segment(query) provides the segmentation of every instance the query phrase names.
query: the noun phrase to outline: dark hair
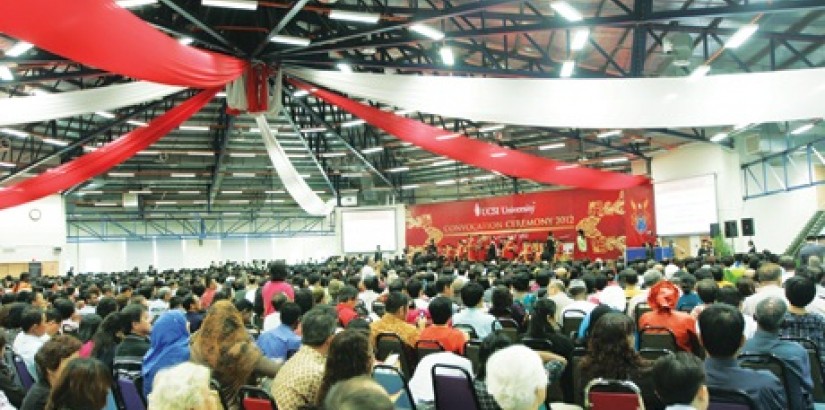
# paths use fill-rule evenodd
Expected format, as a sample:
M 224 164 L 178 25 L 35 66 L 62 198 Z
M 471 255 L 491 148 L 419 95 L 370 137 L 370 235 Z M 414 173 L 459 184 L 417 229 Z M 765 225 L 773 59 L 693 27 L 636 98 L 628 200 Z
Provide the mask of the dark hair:
M 785 295 L 788 301 L 792 306 L 799 307 L 805 307 L 813 301 L 816 295 L 816 288 L 814 282 L 809 278 L 798 274 L 786 280 L 784 285 L 785 289 Z
M 301 317 L 303 313 L 301 307 L 297 304 L 293 302 L 286 302 L 281 306 L 280 313 L 281 322 L 289 327 L 293 327 L 299 322 Z
M 580 364 L 583 384 L 597 377 L 622 380 L 633 378 L 642 370 L 649 366 L 649 362 L 642 358 L 630 343 L 629 336 L 635 332 L 635 325 L 631 318 L 621 313 L 611 312 L 601 317 L 595 324 L 588 342 L 588 352 L 582 359 Z
M 44 320 L 44 312 L 42 309 L 34 307 L 28 307 L 24 309 L 20 318 L 20 326 L 24 332 L 29 332 L 31 328 L 42 323 Z
M 117 311 L 104 318 L 92 339 L 94 345 L 91 356 L 101 359 L 113 352 L 120 340 L 119 332 L 124 332 L 125 325 L 126 321 L 122 314 Z M 128 321 L 129 331 L 132 323 Z
M 478 355 L 479 361 L 479 370 L 476 376 L 477 379 L 483 381 L 486 379 L 486 363 L 490 356 L 496 351 L 512 345 L 512 341 L 509 337 L 502 333 L 491 333 L 481 341 Z
M 441 293 L 447 288 L 451 286 L 454 280 L 452 276 L 446 275 L 442 275 L 438 277 L 435 285 L 436 293 Z
M 401 292 L 390 292 L 387 297 L 385 303 L 385 309 L 387 313 L 396 314 L 409 303 L 409 298 Z
M 679 286 L 684 294 L 688 294 L 693 293 L 695 287 L 697 282 L 695 276 L 688 273 L 682 273 L 674 276 L 680 280 Z
M 322 404 L 330 387 L 340 381 L 354 377 L 369 374 L 371 369 L 372 356 L 368 337 L 362 332 L 357 330 L 344 330 L 336 335 L 331 342 L 327 355 L 323 378 L 317 394 L 318 402 Z
M 406 288 L 407 292 L 411 298 L 417 298 L 420 294 L 422 290 L 423 286 L 422 282 L 416 279 L 411 279 L 407 284 Z
M 464 285 L 461 290 L 461 298 L 463 303 L 468 307 L 476 307 L 482 299 L 484 291 L 483 287 L 479 283 L 471 282 Z
M 511 310 L 513 303 L 513 298 L 512 294 L 508 288 L 502 285 L 498 285 L 493 288 L 491 295 L 491 299 L 492 305 L 490 311 L 495 316 L 506 314 L 511 314 Z
M 742 314 L 738 309 L 726 304 L 713 304 L 706 307 L 699 316 L 699 327 L 701 340 L 703 345 L 710 356 L 724 358 L 733 357 L 739 349 L 743 335 L 745 323 Z
M 95 314 L 88 314 L 81 317 L 81 319 L 78 330 L 78 336 L 82 342 L 86 342 L 92 339 L 103 320 L 99 315 Z
M 327 305 L 318 305 L 306 313 L 302 318 L 302 343 L 309 346 L 316 347 L 323 345 L 326 340 L 335 333 L 338 322 L 338 317 L 334 308 Z
M 544 288 L 548 286 L 551 278 L 551 276 L 549 272 L 545 270 L 540 270 L 536 275 L 536 282 L 540 288 Z
M 107 297 L 102 297 L 98 302 L 96 309 L 96 314 L 105 319 L 110 313 L 119 311 L 119 305 L 115 298 Z
M 372 291 L 381 293 L 381 290 L 379 284 L 378 278 L 374 276 L 370 276 L 362 279 L 365 288 Z
M 192 294 L 188 294 L 182 301 L 182 307 L 187 311 L 189 311 L 192 306 L 196 304 L 196 295 Z
M 787 311 L 787 306 L 785 301 L 777 297 L 768 297 L 758 303 L 755 310 L 754 318 L 758 324 L 759 328 L 765 331 L 774 333 L 778 332 Z
M 248 300 L 244 298 L 245 299 L 235 300 L 233 303 L 236 308 L 239 312 L 252 312 L 254 309 L 254 305 Z
M 757 277 L 760 282 L 773 281 L 779 281 L 781 276 L 781 267 L 774 263 L 763 263 L 757 271 Z
M 124 333 L 131 333 L 133 324 L 141 322 L 143 314 L 147 309 L 143 305 L 139 304 L 129 304 L 124 309 L 119 312 L 121 319 Z
M 528 333 L 530 338 L 547 339 L 549 335 L 555 333 L 552 325 L 548 320 L 548 318 L 553 318 L 556 311 L 556 305 L 553 300 L 545 298 L 540 298 L 533 304 L 533 314 L 530 319 Z
M 752 278 L 748 277 L 741 277 L 736 283 L 736 287 L 743 299 L 755 294 L 755 283 Z
M 656 393 L 665 405 L 682 404 L 690 405 L 706 380 L 702 361 L 693 354 L 685 352 L 665 355 L 656 360 L 652 369 L 652 376 Z
M 513 281 L 513 286 L 516 291 L 523 292 L 528 292 L 530 289 L 530 279 L 531 279 L 529 275 L 525 273 L 516 274 Z
M 452 316 L 452 309 L 453 301 L 446 297 L 436 297 L 429 302 L 428 309 L 434 325 L 442 325 L 446 324 Z
M 45 310 L 46 317 L 46 321 L 49 322 L 55 322 L 59 324 L 63 319 L 62 320 L 62 316 L 60 313 L 57 309 L 52 307 Z
M 702 279 L 697 283 L 696 288 L 696 292 L 699 297 L 703 303 L 708 304 L 714 303 L 716 299 L 719 288 L 718 284 L 711 279 Z
M 36 353 L 34 358 L 36 370 L 38 374 L 38 378 L 49 385 L 48 374 L 47 370 L 56 371 L 62 360 L 69 357 L 80 349 L 82 345 L 80 341 L 73 337 L 68 335 L 56 335 L 48 341 L 44 343 Z
M 347 302 L 357 298 L 358 294 L 358 290 L 354 287 L 348 285 L 343 287 L 339 290 L 337 298 L 338 298 L 338 302 Z
M 308 312 L 314 305 L 314 298 L 310 289 L 305 288 L 301 288 L 294 292 L 294 303 L 298 304 L 301 308 L 302 312 Z
M 75 358 L 68 362 L 52 389 L 45 410 L 72 409 L 101 409 L 106 405 L 106 401 L 112 381 L 111 373 L 105 364 L 96 359 L 84 358 Z
M 743 299 L 739 292 L 735 287 L 726 286 L 719 289 L 716 298 L 716 303 L 724 303 L 738 308 Z
M 53 303 L 54 308 L 57 309 L 61 316 L 61 320 L 66 320 L 70 318 L 74 314 L 75 310 L 75 306 L 73 302 L 67 299 L 63 298 L 57 298 Z
M 179 296 L 172 296 L 169 300 L 169 310 L 178 308 L 183 307 L 182 305 L 183 299 Z
M 635 271 L 630 269 L 626 269 L 620 273 L 620 275 L 623 279 L 626 284 L 633 285 L 637 285 L 638 283 L 638 273 Z
M 278 262 L 272 263 L 269 268 L 270 281 L 283 281 L 287 278 L 288 274 L 286 265 L 283 262 L 279 261 Z

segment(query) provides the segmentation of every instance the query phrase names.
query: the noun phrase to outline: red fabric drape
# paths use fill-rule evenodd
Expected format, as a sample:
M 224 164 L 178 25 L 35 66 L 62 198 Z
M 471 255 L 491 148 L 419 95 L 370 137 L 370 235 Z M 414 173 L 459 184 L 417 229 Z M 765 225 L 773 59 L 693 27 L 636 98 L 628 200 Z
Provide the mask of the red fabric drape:
M 269 90 L 268 77 L 270 73 L 269 69 L 263 65 L 254 65 L 247 70 L 246 85 L 247 103 L 248 107 L 247 112 L 252 113 L 257 113 L 269 110 Z
M 110 0 L 2 0 L 0 6 L 0 32 L 31 43 L 45 50 L 83 64 L 130 77 L 165 84 L 201 88 L 208 88 L 222 86 L 240 75 L 248 64 L 235 58 L 182 45 L 172 38 L 156 29 Z
M 219 89 L 213 88 L 200 93 L 150 122 L 147 127 L 139 128 L 104 146 L 67 163 L 51 169 L 39 175 L 5 188 L 0 188 L 0 210 L 32 201 L 62 191 L 88 179 L 106 172 L 152 144 L 185 121 L 197 112 L 212 99 Z
M 585 167 L 569 168 L 567 163 L 544 158 L 459 135 L 449 138 L 437 139 L 454 133 L 438 128 L 363 104 L 340 95 L 320 88 L 316 90 L 308 84 L 295 79 L 288 79 L 291 83 L 299 88 L 309 91 L 317 97 L 354 115 L 404 141 L 412 143 L 427 151 L 487 170 L 499 172 L 505 175 L 527 179 L 542 183 L 605 190 L 622 189 L 651 183 L 649 179 L 643 176 L 636 176 L 619 173 L 602 171 Z

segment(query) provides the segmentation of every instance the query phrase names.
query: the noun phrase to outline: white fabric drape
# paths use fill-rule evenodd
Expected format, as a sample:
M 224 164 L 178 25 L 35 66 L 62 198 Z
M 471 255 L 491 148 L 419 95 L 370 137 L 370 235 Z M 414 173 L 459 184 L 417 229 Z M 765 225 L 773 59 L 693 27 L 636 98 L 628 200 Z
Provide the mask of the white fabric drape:
M 585 79 L 514 79 L 449 77 L 355 73 L 306 69 L 289 69 L 287 73 L 313 83 L 357 97 L 370 99 L 402 108 L 470 120 L 534 126 L 606 129 L 611 128 L 670 128 L 724 126 L 755 123 L 812 119 L 825 116 L 825 68 L 757 73 L 715 75 L 699 78 Z
M 24 97 L 4 98 L 0 100 L 0 126 L 36 122 L 62 118 L 99 111 L 106 111 L 154 100 L 167 96 L 184 89 L 184 87 L 171 86 L 148 82 L 134 82 L 87 90 L 65 92 Z
M 248 111 L 248 103 L 246 93 L 246 73 L 240 77 L 227 84 L 225 89 L 227 94 L 227 103 L 229 108 L 244 112 Z M 283 73 L 280 69 L 275 76 L 275 87 L 270 90 L 268 102 L 268 109 L 266 114 L 271 115 L 278 115 L 282 104 L 281 96 L 282 90 L 282 77 Z

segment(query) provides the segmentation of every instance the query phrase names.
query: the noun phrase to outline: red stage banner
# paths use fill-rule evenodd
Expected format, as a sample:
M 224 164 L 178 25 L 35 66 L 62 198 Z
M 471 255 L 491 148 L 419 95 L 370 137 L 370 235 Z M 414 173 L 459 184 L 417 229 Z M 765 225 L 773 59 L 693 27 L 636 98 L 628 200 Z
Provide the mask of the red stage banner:
M 195 114 L 215 96 L 219 89 L 215 88 L 203 91 L 152 121 L 145 127 L 140 127 L 92 152 L 54 168 L 48 170 L 41 174 L 10 186 L 0 188 L 0 209 L 8 208 L 38 199 L 62 191 L 88 179 L 106 172 L 152 144 Z
M 369 106 L 329 91 L 313 87 L 306 83 L 290 78 L 290 83 L 303 90 L 364 120 L 371 125 L 383 130 L 403 141 L 410 142 L 423 149 L 480 168 L 514 177 L 527 179 L 542 183 L 592 189 L 615 190 L 650 184 L 650 180 L 643 176 L 603 171 L 585 167 L 581 167 L 511 149 L 451 132 Z
M 239 76 L 248 65 L 242 60 L 180 44 L 176 40 L 161 32 L 111 0 L 77 0 L 65 1 L 43 0 L 2 0 L 0 6 L 0 32 L 33 44 L 40 48 L 83 64 L 137 79 L 172 85 L 200 88 L 220 87 Z
M 406 241 L 411 253 L 421 250 L 432 240 L 442 254 L 457 253 L 461 247 L 471 260 L 482 260 L 490 241 L 494 240 L 505 250 L 511 245 L 507 259 L 513 259 L 520 254 L 531 260 L 536 260 L 541 253 L 549 232 L 552 232 L 557 242 L 557 255 L 561 255 L 566 248 L 570 257 L 612 259 L 622 255 L 626 247 L 638 247 L 656 239 L 653 209 L 653 191 L 650 185 L 615 191 L 584 190 L 580 189 L 553 191 L 413 206 L 408 207 L 406 219 Z M 585 252 L 578 249 L 576 237 L 579 230 L 583 231 L 587 244 Z

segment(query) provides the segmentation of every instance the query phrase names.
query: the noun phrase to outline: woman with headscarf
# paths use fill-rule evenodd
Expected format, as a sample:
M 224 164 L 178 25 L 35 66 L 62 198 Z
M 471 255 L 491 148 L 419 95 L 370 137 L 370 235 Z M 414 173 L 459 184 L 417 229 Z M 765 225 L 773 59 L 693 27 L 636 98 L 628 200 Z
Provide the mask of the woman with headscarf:
M 690 314 L 676 310 L 679 297 L 679 290 L 673 283 L 666 281 L 660 281 L 650 289 L 647 301 L 652 310 L 642 315 L 639 319 L 639 329 L 643 330 L 647 327 L 664 327 L 671 330 L 675 337 L 677 346 L 682 350 L 701 354 L 698 347 L 694 350 L 694 346 L 698 346 L 698 340 L 696 321 Z
M 159 370 L 188 361 L 190 357 L 188 323 L 183 312 L 177 309 L 164 312 L 154 324 L 150 340 L 151 346 L 144 357 L 142 369 L 143 387 L 144 396 L 147 397 L 152 390 L 154 378 Z
M 253 376 L 261 376 L 274 377 L 281 365 L 264 356 L 246 330 L 240 313 L 230 301 L 221 300 L 211 306 L 199 330 L 192 336 L 191 351 L 191 361 L 208 366 L 212 370 L 213 378 L 219 382 L 221 395 L 228 405 L 228 410 L 236 410 L 240 408 L 239 388 L 248 383 Z

